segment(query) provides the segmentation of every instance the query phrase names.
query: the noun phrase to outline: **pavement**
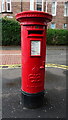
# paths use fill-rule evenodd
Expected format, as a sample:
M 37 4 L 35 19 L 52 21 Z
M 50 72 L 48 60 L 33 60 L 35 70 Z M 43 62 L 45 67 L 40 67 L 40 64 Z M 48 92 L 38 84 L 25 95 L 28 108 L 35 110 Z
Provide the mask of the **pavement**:
M 46 49 L 47 49 L 46 52 L 46 63 L 50 63 L 64 65 L 68 65 L 68 59 L 67 61 L 66 57 L 68 54 L 66 51 L 68 51 L 68 47 L 64 46 L 47 46 Z M 21 50 L 20 46 L 16 47 L 18 46 L 15 47 L 15 46 L 10 47 L 10 46 L 3 47 L 5 46 L 1 47 L 0 45 L 0 65 L 5 65 L 8 64 L 8 65 L 12 64 L 10 65 L 15 64 L 21 64 Z
M 14 50 L 14 47 L 4 47 L 3 49 L 2 47 L 2 51 L 0 48 L 0 65 L 8 65 L 17 64 L 21 64 L 21 49 L 20 51 L 19 47 L 17 48 L 16 46 Z M 12 48 L 12 49 L 11 50 L 11 48 Z
M 57 119 L 65 119 L 67 120 L 66 111 L 66 80 L 67 76 L 66 76 L 68 71 L 67 69 L 48 67 L 46 67 L 45 76 L 45 94 L 44 105 L 42 107 L 34 109 L 31 109 L 25 108 L 22 102 L 23 100 L 21 98 L 21 68 L 14 68 L 4 69 L 0 69 L 0 77 L 2 77 L 2 118 L 10 119 L 11 118 L 18 118 L 18 119 L 22 118 L 27 118 L 32 119 L 30 118 L 43 119 L 52 118 L 56 120 Z M 49 64 L 49 63 L 52 64 L 66 65 L 67 66 L 68 61 L 66 60 L 66 56 L 68 53 L 67 54 L 68 49 L 64 46 L 47 46 L 46 59 L 46 63 Z M 7 64 L 21 64 L 21 51 L 20 47 L 11 47 L 7 46 L 9 47 L 3 47 L 1 51 L 1 47 L 0 49 L 0 56 L 2 59 L 0 60 L 4 60 L 0 63 L 4 65 Z M 10 60 L 8 60 L 9 58 L 10 56 Z M 1 86 L 1 82 L 0 80 L 0 84 Z M 1 100 L 1 96 L 0 94 L 0 98 Z M 1 118 L 1 113 L 0 116 Z

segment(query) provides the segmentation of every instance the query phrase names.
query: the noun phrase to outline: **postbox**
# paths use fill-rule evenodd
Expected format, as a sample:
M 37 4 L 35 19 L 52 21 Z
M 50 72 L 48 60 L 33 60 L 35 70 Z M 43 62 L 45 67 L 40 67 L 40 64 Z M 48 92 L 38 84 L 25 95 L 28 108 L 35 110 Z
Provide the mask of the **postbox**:
M 45 68 L 46 52 L 46 39 L 47 23 L 50 22 L 52 19 L 52 15 L 49 14 L 44 12 L 36 11 L 26 11 L 16 14 L 16 18 L 18 22 L 19 20 L 21 27 L 21 50 L 22 58 L 21 56 L 22 60 L 21 58 L 22 64 L 22 74 L 21 87 L 23 102 L 25 107 L 30 107 L 34 108 L 35 107 L 39 107 L 43 104 L 44 92 L 45 88 L 44 90 L 44 84 Z

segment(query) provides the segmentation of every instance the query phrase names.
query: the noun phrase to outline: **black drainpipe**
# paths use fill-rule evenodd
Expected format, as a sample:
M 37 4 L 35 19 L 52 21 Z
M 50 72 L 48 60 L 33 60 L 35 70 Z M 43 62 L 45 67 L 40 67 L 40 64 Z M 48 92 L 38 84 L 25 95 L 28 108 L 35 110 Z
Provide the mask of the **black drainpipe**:
M 22 0 L 21 1 L 21 13 L 23 11 L 22 6 Z

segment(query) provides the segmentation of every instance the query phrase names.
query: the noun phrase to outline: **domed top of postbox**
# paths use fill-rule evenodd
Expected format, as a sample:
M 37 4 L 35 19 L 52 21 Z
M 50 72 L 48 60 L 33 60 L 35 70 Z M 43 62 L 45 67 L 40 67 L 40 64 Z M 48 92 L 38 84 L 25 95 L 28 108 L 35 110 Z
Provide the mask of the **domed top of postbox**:
M 20 23 L 25 21 L 26 22 L 35 20 L 34 21 L 38 21 L 38 22 L 40 21 L 41 22 L 42 21 L 42 22 L 46 22 L 47 23 L 50 22 L 52 20 L 52 15 L 50 15 L 49 13 L 46 13 L 41 11 L 24 11 L 24 12 L 20 12 L 20 13 L 16 14 L 16 19 L 17 19 L 17 21 L 19 21 Z M 38 20 L 40 20 L 38 21 Z

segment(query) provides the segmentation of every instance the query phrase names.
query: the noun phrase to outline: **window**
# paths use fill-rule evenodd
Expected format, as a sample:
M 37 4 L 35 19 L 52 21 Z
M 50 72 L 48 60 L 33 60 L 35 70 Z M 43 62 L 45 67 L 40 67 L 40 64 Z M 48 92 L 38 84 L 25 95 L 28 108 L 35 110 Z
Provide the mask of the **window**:
M 11 0 L 7 0 L 6 5 L 7 3 L 7 12 L 11 12 Z
M 64 16 L 68 16 L 68 2 L 65 2 L 64 7 Z
M 6 11 L 5 10 L 5 0 L 2 0 L 2 12 Z
M 42 11 L 42 0 L 37 0 L 36 4 L 37 8 L 38 11 Z
M 11 12 L 11 0 L 2 0 L 2 9 L 1 7 L 2 12 L 6 12 L 4 11 L 8 12 Z
M 52 23 L 51 25 L 51 29 L 55 29 L 56 26 L 55 23 Z
M 65 29 L 67 29 L 67 24 L 65 22 L 63 25 L 64 30 Z
M 56 16 L 56 10 L 57 2 L 52 2 L 52 15 L 55 16 Z
M 34 10 L 34 0 L 30 0 L 30 10 Z

